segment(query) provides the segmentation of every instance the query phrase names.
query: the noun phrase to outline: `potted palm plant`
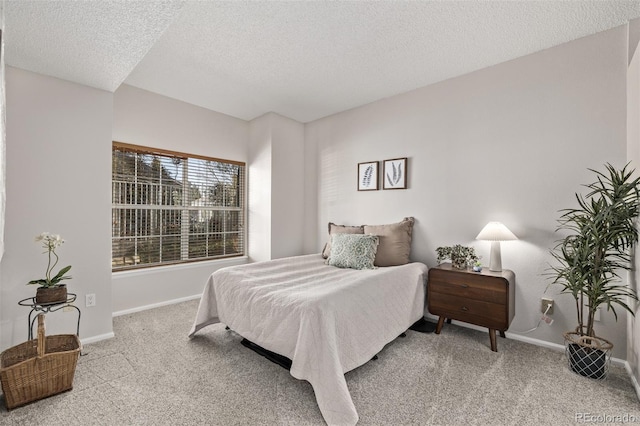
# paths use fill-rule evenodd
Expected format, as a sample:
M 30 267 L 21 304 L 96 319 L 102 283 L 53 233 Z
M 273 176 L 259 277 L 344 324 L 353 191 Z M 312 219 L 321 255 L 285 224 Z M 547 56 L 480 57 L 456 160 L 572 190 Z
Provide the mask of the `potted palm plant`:
M 560 240 L 551 252 L 557 263 L 551 267 L 552 283 L 562 286 L 562 293 L 570 294 L 574 298 L 577 315 L 577 325 L 576 330 L 564 333 L 567 357 L 571 370 L 584 376 L 599 379 L 606 376 L 613 343 L 596 335 L 594 329 L 595 315 L 599 307 L 603 306 L 612 311 L 617 321 L 616 307 L 635 314 L 628 304 L 629 300 L 638 300 L 636 292 L 620 278 L 620 271 L 631 270 L 631 250 L 639 239 L 636 221 L 639 211 L 640 192 L 639 188 L 640 180 L 627 165 L 620 170 L 607 163 L 605 173 L 592 170 L 596 175 L 596 181 L 585 186 L 590 190 L 586 195 L 575 194 L 578 208 L 561 210 L 558 230 L 568 232 L 567 236 Z

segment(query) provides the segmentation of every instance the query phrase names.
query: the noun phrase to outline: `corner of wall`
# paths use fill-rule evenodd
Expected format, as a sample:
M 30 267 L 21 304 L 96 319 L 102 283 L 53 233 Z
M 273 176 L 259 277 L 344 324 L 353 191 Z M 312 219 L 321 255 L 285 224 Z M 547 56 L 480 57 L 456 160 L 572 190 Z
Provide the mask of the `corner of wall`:
M 640 42 L 640 18 L 636 18 L 638 19 L 631 20 L 628 25 L 628 36 L 629 44 L 628 49 L 629 47 L 628 59 L 630 64 L 637 51 L 637 48 Z
M 252 261 L 271 259 L 302 254 L 304 252 L 305 168 L 304 124 L 276 113 L 270 112 L 250 121 L 249 168 L 249 256 Z
M 272 153 L 271 144 L 271 114 L 265 114 L 250 121 L 247 169 L 248 167 L 247 192 L 248 238 L 248 255 L 251 261 L 261 261 L 271 259 L 271 160 Z
M 640 55 L 638 49 L 640 41 L 640 18 L 629 22 L 629 65 L 627 73 L 627 161 L 631 162 L 637 173 L 640 173 Z M 630 301 L 630 307 L 635 315 L 627 315 L 627 356 L 628 369 L 638 392 L 637 385 L 640 379 L 640 306 L 636 301 Z M 629 274 L 628 279 L 629 285 L 637 291 L 640 280 L 640 250 L 635 250 L 633 254 L 634 268 Z

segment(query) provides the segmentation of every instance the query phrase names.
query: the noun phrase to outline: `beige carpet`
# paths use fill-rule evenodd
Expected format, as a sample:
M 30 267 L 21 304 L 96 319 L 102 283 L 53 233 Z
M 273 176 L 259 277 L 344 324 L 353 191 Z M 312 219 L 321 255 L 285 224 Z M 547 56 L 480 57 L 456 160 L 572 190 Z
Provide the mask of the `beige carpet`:
M 78 365 L 73 390 L 8 412 L 3 401 L 0 406 L 0 424 L 17 425 L 323 425 L 311 386 L 290 376 L 287 371 L 241 345 L 239 336 L 218 324 L 202 329 L 193 341 L 186 337 L 198 307 L 196 300 L 113 319 L 116 338 L 86 346 Z M 535 425 L 576 424 L 577 413 L 589 413 L 593 416 L 633 416 L 640 423 L 640 406 L 631 382 L 623 368 L 612 366 L 608 378 L 602 381 L 586 379 L 569 371 L 562 353 L 507 339 L 498 339 L 499 353 L 490 352 L 488 334 L 452 325 L 446 325 L 441 335 L 407 332 L 407 337 L 392 342 L 379 354 L 379 358 L 347 374 L 347 382 L 360 418 L 359 425 L 472 425 L 476 424 Z

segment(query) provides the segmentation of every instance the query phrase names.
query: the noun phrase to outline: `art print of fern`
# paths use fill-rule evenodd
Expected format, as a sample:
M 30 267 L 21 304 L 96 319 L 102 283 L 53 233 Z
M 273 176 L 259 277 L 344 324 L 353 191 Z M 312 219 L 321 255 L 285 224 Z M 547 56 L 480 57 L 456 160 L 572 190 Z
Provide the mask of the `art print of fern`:
M 358 163 L 358 190 L 378 190 L 378 161 L 373 162 L 368 162 Z
M 385 160 L 385 189 L 402 189 L 406 188 L 406 180 L 405 176 L 406 170 L 406 158 L 401 159 L 389 160 Z
M 373 165 L 368 165 L 365 170 L 363 174 L 362 183 L 362 187 L 365 188 L 370 188 L 373 174 Z
M 397 186 L 400 182 L 402 178 L 402 164 L 398 164 L 396 168 L 396 164 L 392 162 L 391 164 L 392 166 L 392 174 L 387 173 L 387 179 L 390 186 L 393 187 Z

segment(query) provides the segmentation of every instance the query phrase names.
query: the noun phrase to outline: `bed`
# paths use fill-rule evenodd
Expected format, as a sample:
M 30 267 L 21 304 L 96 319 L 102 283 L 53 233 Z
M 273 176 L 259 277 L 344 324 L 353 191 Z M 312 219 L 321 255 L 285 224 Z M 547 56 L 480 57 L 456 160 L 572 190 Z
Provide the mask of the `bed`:
M 220 269 L 211 275 L 205 286 L 190 337 L 208 325 L 221 322 L 243 337 L 267 350 L 288 358 L 292 361 L 290 373 L 293 377 L 310 382 L 314 390 L 319 408 L 326 422 L 331 425 L 355 425 L 358 420 L 358 415 L 348 390 L 344 374 L 369 361 L 387 344 L 392 341 L 423 317 L 427 268 L 424 264 L 415 262 L 402 265 L 359 270 L 327 265 L 322 255 L 316 254 L 260 262 Z

